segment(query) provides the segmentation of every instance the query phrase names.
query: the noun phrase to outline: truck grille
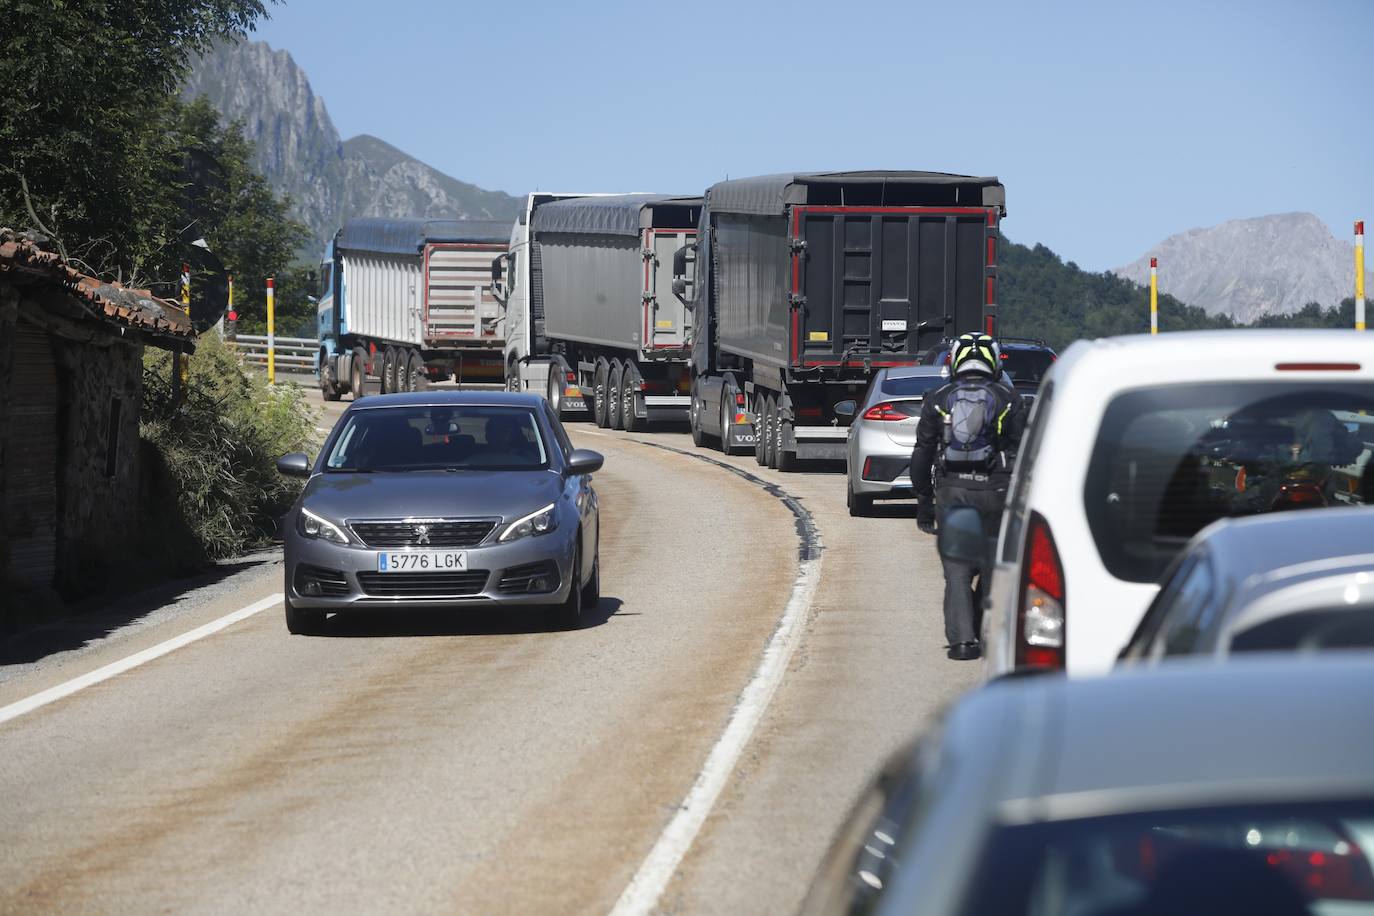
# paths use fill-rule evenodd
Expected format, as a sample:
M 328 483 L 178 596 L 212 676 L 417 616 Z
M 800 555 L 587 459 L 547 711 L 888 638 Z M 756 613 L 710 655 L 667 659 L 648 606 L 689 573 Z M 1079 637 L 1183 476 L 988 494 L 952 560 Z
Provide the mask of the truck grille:
M 351 530 L 368 546 L 378 548 L 414 547 L 454 548 L 471 547 L 480 544 L 496 527 L 498 519 L 460 519 L 456 520 L 414 521 L 356 521 L 350 523 Z
M 427 598 L 438 599 L 473 596 L 482 593 L 490 573 L 486 570 L 470 570 L 462 572 L 424 572 L 400 573 L 359 572 L 357 576 L 361 590 L 369 596 L 403 598 Z

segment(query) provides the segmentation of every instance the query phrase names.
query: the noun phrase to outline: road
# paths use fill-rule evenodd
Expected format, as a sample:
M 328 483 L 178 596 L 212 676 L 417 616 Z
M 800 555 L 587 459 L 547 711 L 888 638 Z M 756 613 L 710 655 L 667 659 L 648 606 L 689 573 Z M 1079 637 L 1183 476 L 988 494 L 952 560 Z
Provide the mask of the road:
M 843 475 L 826 468 L 785 475 L 693 447 L 684 432 L 614 433 L 572 423 L 575 443 L 602 451 L 603 600 L 585 627 L 572 632 L 543 632 L 536 616 L 415 614 L 332 621 L 327 637 L 289 637 L 278 604 L 181 648 L 0 725 L 0 911 L 608 912 L 690 793 L 786 616 L 799 570 L 799 520 L 780 496 L 790 495 L 819 535 L 820 584 L 803 607 L 780 680 L 657 906 L 668 913 L 786 912 L 795 908 L 834 829 L 860 787 L 884 758 L 976 677 L 976 666 L 945 660 L 940 617 L 941 576 L 931 540 L 917 534 L 909 505 L 880 506 L 880 518 L 850 519 L 845 511 Z M 39 632 L 0 652 L 0 708 L 271 597 L 281 589 L 280 555 L 270 552 L 246 559 L 205 587 L 148 596 L 108 615 Z

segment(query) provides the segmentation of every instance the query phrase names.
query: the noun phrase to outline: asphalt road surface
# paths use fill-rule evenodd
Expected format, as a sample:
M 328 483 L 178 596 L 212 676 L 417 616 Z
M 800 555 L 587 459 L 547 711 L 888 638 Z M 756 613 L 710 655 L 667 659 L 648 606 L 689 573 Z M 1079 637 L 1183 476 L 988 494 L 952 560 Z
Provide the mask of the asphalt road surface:
M 880 505 L 877 518 L 848 518 L 842 473 L 827 467 L 786 475 L 694 447 L 684 432 L 613 433 L 570 423 L 576 444 L 601 451 L 603 601 L 579 631 L 544 632 L 537 615 L 420 613 L 333 620 L 325 637 L 288 636 L 278 604 L 77 692 L 0 723 L 0 912 L 608 912 L 615 906 L 720 752 L 721 735 L 751 696 L 761 717 L 726 769 L 703 822 L 662 877 L 654 909 L 671 913 L 787 912 L 796 908 L 841 816 L 880 762 L 976 677 L 976 665 L 945 660 L 940 613 L 941 575 L 932 540 L 917 533 L 909 504 Z M 269 551 L 227 566 L 195 588 L 181 583 L 33 633 L 0 648 L 0 708 L 24 700 L 270 598 L 281 589 L 280 554 Z M 799 594 L 799 510 L 819 535 L 819 581 L 813 593 Z M 775 680 L 760 685 L 760 665 L 790 632 Z M 750 480 L 700 456 L 749 472 Z M 342 406 L 328 404 L 326 427 Z

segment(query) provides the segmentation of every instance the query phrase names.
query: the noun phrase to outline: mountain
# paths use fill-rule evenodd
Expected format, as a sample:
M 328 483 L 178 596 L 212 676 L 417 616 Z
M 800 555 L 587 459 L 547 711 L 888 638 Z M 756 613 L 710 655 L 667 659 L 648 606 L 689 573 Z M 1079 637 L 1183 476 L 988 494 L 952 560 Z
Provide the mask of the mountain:
M 1202 307 L 1211 315 L 1227 315 L 1246 324 L 1266 315 L 1290 315 L 1313 301 L 1330 308 L 1353 294 L 1353 245 L 1335 238 L 1325 223 L 1311 213 L 1289 213 L 1228 221 L 1215 227 L 1194 229 L 1169 237 L 1134 262 L 1112 272 L 1136 283 L 1149 284 L 1149 257 L 1159 257 L 1160 288 L 1183 301 Z
M 414 216 L 515 219 L 520 199 L 498 191 L 487 191 L 444 174 L 374 136 L 361 135 L 342 142 L 322 98 L 314 94 L 307 77 L 285 50 L 274 50 L 263 41 L 221 45 L 196 62 L 182 89 L 186 99 L 204 95 L 226 120 L 240 120 L 246 137 L 255 143 L 258 168 L 277 192 L 290 196 L 293 216 L 309 226 L 321 248 L 344 221 L 355 216 Z

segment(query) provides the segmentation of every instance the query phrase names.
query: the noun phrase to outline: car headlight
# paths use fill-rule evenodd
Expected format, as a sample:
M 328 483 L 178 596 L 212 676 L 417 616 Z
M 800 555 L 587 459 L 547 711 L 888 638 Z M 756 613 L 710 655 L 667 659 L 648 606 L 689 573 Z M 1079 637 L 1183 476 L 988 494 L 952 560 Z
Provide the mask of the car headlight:
M 301 535 L 308 538 L 325 540 L 341 544 L 349 544 L 350 540 L 341 527 L 322 517 L 302 508 L 298 517 L 298 530 Z
M 498 538 L 498 542 L 507 542 L 530 536 L 546 534 L 554 530 L 557 524 L 556 504 L 550 504 L 512 522 L 508 525 Z

